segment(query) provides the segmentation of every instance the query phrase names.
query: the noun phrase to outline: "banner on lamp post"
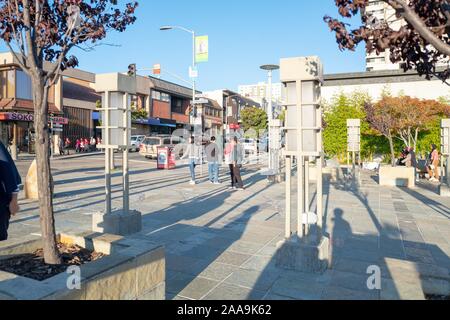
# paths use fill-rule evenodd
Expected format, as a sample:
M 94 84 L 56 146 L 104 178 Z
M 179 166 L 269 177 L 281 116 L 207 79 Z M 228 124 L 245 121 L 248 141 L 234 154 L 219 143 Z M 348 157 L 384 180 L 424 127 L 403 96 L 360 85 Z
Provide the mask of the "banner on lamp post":
M 208 62 L 209 54 L 209 41 L 208 36 L 197 36 L 195 40 L 195 50 L 196 54 L 195 57 L 196 63 L 207 62 Z

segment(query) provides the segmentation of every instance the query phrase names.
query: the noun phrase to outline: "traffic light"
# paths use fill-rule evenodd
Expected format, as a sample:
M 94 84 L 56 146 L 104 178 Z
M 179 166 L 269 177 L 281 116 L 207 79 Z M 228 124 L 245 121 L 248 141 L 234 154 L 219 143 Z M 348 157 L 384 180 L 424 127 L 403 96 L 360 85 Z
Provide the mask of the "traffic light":
M 130 64 L 128 67 L 128 76 L 134 77 L 135 75 L 136 77 L 137 67 L 136 69 L 136 64 Z

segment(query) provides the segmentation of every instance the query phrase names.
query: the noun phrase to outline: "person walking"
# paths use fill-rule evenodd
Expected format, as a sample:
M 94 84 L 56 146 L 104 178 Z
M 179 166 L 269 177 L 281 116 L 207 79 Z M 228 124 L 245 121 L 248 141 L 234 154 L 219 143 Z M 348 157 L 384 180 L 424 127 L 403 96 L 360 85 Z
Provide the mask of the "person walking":
M 206 156 L 208 163 L 208 167 L 209 181 L 212 183 L 217 185 L 220 184 L 219 179 L 219 148 L 216 142 L 216 137 L 212 136 L 209 143 L 206 147 Z
M 438 182 L 440 181 L 439 168 L 439 151 L 437 150 L 437 146 L 434 144 L 431 145 L 431 150 L 428 161 L 427 170 L 430 178 L 429 181 L 432 182 Z
M 88 153 L 90 150 L 90 142 L 88 138 L 84 138 L 84 152 Z
M 18 213 L 20 209 L 18 202 L 19 187 L 22 182 L 20 176 L 12 158 L 3 143 L 0 140 L 0 241 L 5 241 L 8 237 L 8 232 L 10 218 Z
M 75 145 L 75 151 L 76 153 L 80 153 L 81 147 L 81 140 L 79 139 L 77 139 Z
M 62 137 L 57 138 L 59 139 L 59 152 L 60 156 L 63 156 L 64 154 L 64 139 L 63 141 Z
M 90 148 L 92 152 L 96 151 L 96 140 L 94 136 L 92 136 L 90 140 Z
M 201 152 L 201 148 L 195 143 L 195 139 L 192 135 L 189 139 L 189 143 L 187 146 L 186 151 L 180 159 L 184 159 L 188 158 L 189 167 L 190 171 L 191 179 L 189 183 L 192 185 L 196 185 L 196 180 L 195 169 L 200 160 Z
M 243 159 L 242 154 L 242 150 L 237 137 L 236 136 L 233 138 L 233 142 L 232 147 L 233 145 L 232 153 L 233 169 L 234 183 L 235 187 L 239 190 L 244 190 L 244 187 L 240 172 L 240 169 L 242 165 Z
M 236 189 L 235 184 L 235 180 L 233 166 L 233 159 L 232 161 L 233 153 L 233 146 L 234 142 L 233 139 L 227 139 L 227 143 L 226 143 L 224 152 L 225 164 L 228 165 L 230 176 L 231 181 L 231 185 L 228 189 Z
M 67 155 L 70 155 L 70 148 L 71 142 L 69 138 L 67 136 L 64 143 L 64 148 L 67 153 Z

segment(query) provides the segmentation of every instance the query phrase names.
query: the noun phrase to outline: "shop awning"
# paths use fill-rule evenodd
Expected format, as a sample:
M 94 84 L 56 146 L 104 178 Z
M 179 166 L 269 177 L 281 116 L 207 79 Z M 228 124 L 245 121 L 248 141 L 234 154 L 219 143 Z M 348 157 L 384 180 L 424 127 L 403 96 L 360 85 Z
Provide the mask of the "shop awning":
M 157 118 L 149 118 L 147 119 L 138 119 L 131 121 L 135 124 L 138 124 L 154 126 L 172 127 L 175 128 L 176 126 L 176 122 L 172 120 L 161 119 Z

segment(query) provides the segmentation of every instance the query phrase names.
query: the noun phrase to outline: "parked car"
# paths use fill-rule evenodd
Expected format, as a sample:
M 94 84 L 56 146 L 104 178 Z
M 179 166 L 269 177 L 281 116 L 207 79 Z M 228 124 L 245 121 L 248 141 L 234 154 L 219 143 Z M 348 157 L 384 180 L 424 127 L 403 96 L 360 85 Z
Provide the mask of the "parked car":
M 179 137 L 174 136 L 174 137 L 167 135 L 162 136 L 151 136 L 147 137 L 141 142 L 140 147 L 140 154 L 150 159 L 157 159 L 157 148 L 165 146 L 172 147 L 182 142 L 182 139 Z
M 145 136 L 143 135 L 134 135 L 132 136 L 131 137 L 131 146 L 130 151 L 133 152 L 133 151 L 137 152 L 140 150 L 140 146 L 142 142 L 145 138 Z
M 243 147 L 246 154 L 256 154 L 258 151 L 258 145 L 257 140 L 247 138 L 249 139 L 244 139 L 243 143 Z

